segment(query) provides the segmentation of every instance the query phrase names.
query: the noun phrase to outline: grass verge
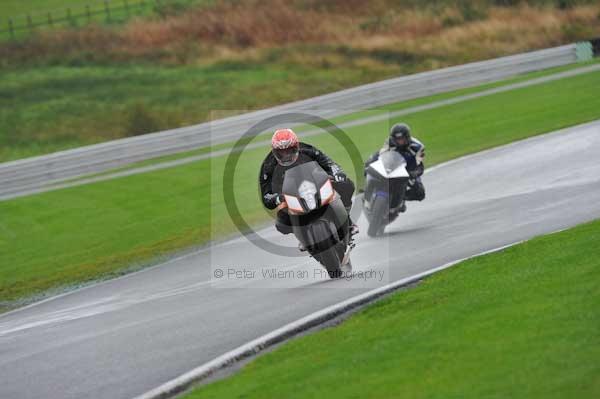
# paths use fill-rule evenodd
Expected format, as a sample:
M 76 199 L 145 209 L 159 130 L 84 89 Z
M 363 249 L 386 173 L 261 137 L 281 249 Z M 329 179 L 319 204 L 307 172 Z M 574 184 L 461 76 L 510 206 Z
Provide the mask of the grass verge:
M 234 231 L 234 227 L 225 209 L 221 185 L 226 158 L 220 157 L 168 169 L 0 202 L 0 303 L 5 308 L 21 305 L 23 298 L 42 293 L 53 288 L 114 276 L 136 264 L 146 263 L 154 257 L 187 247 L 201 244 Z M 597 94 L 600 83 L 600 73 L 596 72 L 485 97 L 410 115 L 402 119 L 413 126 L 415 133 L 428 147 L 428 166 L 463 155 L 575 124 L 600 118 L 600 98 Z M 250 224 L 263 223 L 270 217 L 262 208 L 257 196 L 257 172 L 268 148 L 260 148 L 243 152 L 235 177 L 236 197 L 242 213 Z M 379 148 L 393 119 L 347 129 L 347 133 L 359 149 L 363 158 Z M 311 137 L 310 142 L 322 148 L 352 174 L 351 161 L 334 138 L 328 135 Z
M 332 123 L 337 124 L 358 120 L 366 116 L 374 116 L 379 113 L 383 114 L 389 112 L 404 110 L 413 107 L 480 92 L 491 89 L 527 81 L 532 79 L 545 77 L 562 72 L 574 70 L 587 66 L 600 63 L 600 59 L 595 59 L 590 61 L 551 68 L 545 70 L 527 73 L 499 81 L 486 84 L 414 99 L 385 105 L 377 109 L 365 110 L 329 119 Z M 102 172 L 79 176 L 65 182 L 71 182 L 106 175 L 137 168 L 186 158 L 201 155 L 213 151 L 231 148 L 235 144 L 232 142 L 207 147 L 203 147 L 195 150 L 164 156 L 149 159 L 133 163 L 126 166 L 113 169 Z M 296 132 L 300 133 L 306 129 L 312 129 L 312 126 L 300 126 L 294 129 Z M 255 139 L 263 138 L 266 141 L 270 140 L 271 132 L 268 132 Z
M 280 0 L 218 1 L 198 0 L 198 5 L 159 17 L 136 18 L 124 24 L 43 31 L 16 42 L 0 42 L 0 162 L 206 121 L 209 110 L 262 108 L 387 78 L 588 39 L 599 34 L 600 6 L 592 0 L 543 0 L 528 2 L 410 0 L 365 2 L 303 0 L 291 2 Z
M 415 288 L 397 293 L 370 306 L 336 327 L 294 340 L 248 364 L 233 377 L 199 388 L 183 398 L 387 398 L 396 397 L 419 398 L 497 398 L 516 397 L 539 398 L 597 398 L 600 394 L 600 311 L 600 260 L 593 249 L 600 247 L 600 220 L 569 230 L 535 239 L 499 252 L 469 260 L 428 278 Z
M 377 80 L 380 75 L 375 72 L 351 68 L 313 70 L 300 66 L 264 65 L 249 63 L 243 66 L 236 64 L 209 66 L 183 66 L 175 68 L 145 65 L 69 67 L 55 66 L 0 71 L 0 161 L 7 161 L 26 157 L 175 127 L 192 125 L 207 120 L 212 110 L 255 109 L 288 101 L 292 92 L 296 98 L 309 98 L 325 92 L 337 91 L 355 82 Z M 238 99 L 244 99 L 241 105 Z
M 164 0 L 160 2 L 153 0 L 30 0 L 26 2 L 18 0 L 3 0 L 0 4 L 0 41 L 20 41 L 33 35 L 38 35 L 42 32 L 57 29 L 63 30 L 68 29 L 73 30 L 91 25 L 99 25 L 117 27 L 135 18 L 156 19 L 181 14 L 191 7 L 202 5 L 208 1 L 204 0 Z M 12 32 L 10 27 L 12 21 Z

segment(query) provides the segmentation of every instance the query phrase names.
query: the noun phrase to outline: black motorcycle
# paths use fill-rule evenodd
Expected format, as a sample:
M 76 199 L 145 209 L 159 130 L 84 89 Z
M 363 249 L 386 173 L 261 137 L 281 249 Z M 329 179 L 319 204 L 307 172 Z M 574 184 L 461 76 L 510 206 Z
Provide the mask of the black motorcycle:
M 404 203 L 405 196 L 410 176 L 406 168 L 406 161 L 404 157 L 394 150 L 381 153 L 378 160 L 367 166 L 366 171 L 366 179 L 365 190 L 363 198 L 363 209 L 369 224 L 367 234 L 372 237 L 376 237 L 384 233 L 385 225 L 389 224 L 398 213 L 400 208 Z
M 349 215 L 341 200 L 335 191 L 330 178 L 316 161 L 301 164 L 285 171 L 282 190 L 290 217 L 293 233 L 310 254 L 315 259 L 324 266 L 331 278 L 337 278 L 351 271 L 351 265 L 349 254 L 354 245 L 349 233 Z

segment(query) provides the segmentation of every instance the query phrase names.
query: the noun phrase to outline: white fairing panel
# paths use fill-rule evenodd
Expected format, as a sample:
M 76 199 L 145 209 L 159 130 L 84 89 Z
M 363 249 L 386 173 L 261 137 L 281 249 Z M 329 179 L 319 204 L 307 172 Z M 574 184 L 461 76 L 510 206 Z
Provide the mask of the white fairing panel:
M 377 172 L 383 176 L 388 178 L 392 178 L 409 177 L 409 175 L 406 169 L 406 164 L 403 164 L 394 170 L 393 170 L 388 173 L 385 168 L 381 160 L 377 160 L 370 165 L 377 171 Z
M 388 175 L 387 171 L 385 169 L 382 161 L 381 160 L 377 160 L 371 164 L 371 168 L 372 167 L 381 175 L 385 177 L 389 176 Z
M 406 169 L 405 164 L 401 166 L 390 172 L 390 173 L 388 176 L 388 178 L 394 178 L 405 177 L 409 177 L 409 174 Z

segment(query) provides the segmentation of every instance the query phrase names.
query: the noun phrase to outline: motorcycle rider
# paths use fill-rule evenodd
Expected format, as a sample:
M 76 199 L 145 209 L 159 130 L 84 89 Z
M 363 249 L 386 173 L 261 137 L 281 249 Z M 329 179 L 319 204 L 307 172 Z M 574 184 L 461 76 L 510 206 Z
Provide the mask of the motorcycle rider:
M 349 214 L 352 203 L 352 198 L 355 188 L 354 183 L 347 177 L 342 168 L 324 153 L 311 145 L 299 141 L 297 136 L 291 128 L 277 129 L 273 134 L 271 143 L 272 149 L 263 161 L 260 171 L 259 182 L 263 205 L 269 209 L 278 208 L 276 225 L 276 229 L 283 234 L 288 234 L 292 233 L 291 221 L 288 213 L 285 209 L 284 197 L 281 193 L 285 171 L 300 164 L 312 161 L 316 161 L 332 178 L 332 184 L 336 192 L 340 195 L 341 199 Z M 358 227 L 350 220 L 350 235 L 358 234 Z
M 406 123 L 396 123 L 390 130 L 389 137 L 386 141 L 381 149 L 373 154 L 365 163 L 365 170 L 369 165 L 377 160 L 382 152 L 389 151 L 396 151 L 404 157 L 407 163 L 406 168 L 410 176 L 405 198 L 400 204 L 391 210 L 391 221 L 401 212 L 406 212 L 406 206 L 405 201 L 422 201 L 425 197 L 425 189 L 420 177 L 424 172 L 424 165 L 422 161 L 425 156 L 425 147 L 423 143 L 411 136 L 411 129 Z

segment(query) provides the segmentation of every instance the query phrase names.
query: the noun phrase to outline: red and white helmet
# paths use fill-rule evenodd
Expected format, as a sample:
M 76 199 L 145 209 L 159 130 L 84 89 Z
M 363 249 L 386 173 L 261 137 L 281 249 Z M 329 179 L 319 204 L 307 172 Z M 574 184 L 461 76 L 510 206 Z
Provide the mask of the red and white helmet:
M 272 140 L 272 153 L 280 165 L 285 166 L 290 166 L 297 161 L 299 153 L 299 141 L 297 135 L 289 128 L 275 130 Z

